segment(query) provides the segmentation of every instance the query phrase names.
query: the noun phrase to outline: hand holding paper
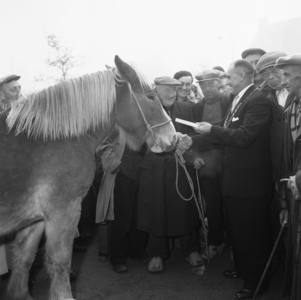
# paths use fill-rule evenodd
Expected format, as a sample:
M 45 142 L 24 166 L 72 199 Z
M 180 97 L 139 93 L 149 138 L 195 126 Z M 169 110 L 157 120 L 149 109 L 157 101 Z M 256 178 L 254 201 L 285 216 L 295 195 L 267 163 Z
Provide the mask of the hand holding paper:
M 199 123 L 195 123 L 199 126 L 195 128 L 193 129 L 198 133 L 203 134 L 210 133 L 212 125 L 209 123 L 205 122 L 201 122 Z

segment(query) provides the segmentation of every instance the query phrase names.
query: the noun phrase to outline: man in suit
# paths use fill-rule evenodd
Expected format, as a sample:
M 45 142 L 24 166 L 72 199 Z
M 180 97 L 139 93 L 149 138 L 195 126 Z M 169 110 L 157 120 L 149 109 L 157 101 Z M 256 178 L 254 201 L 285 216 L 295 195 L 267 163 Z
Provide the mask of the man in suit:
M 209 135 L 212 141 L 224 145 L 223 170 L 223 192 L 227 216 L 229 220 L 230 234 L 234 260 L 234 269 L 222 272 L 224 276 L 230 278 L 244 278 L 243 288 L 234 295 L 234 299 L 252 299 L 268 259 L 270 251 L 269 208 L 272 197 L 273 186 L 272 167 L 270 151 L 270 129 L 272 120 L 271 107 L 265 96 L 253 85 L 254 68 L 246 59 L 236 61 L 230 65 L 227 71 L 228 83 L 232 89 L 235 97 L 225 119 L 224 127 L 222 127 L 205 122 L 199 124 L 198 132 Z M 259 294 L 264 292 L 268 286 L 268 282 L 264 282 Z
M 138 206 L 138 229 L 149 233 L 149 237 L 147 249 L 150 259 L 148 270 L 152 273 L 161 272 L 163 269 L 163 261 L 169 257 L 168 240 L 169 237 L 179 238 L 180 242 L 181 252 L 188 261 L 196 274 L 203 274 L 204 270 L 204 262 L 199 252 L 200 251 L 196 227 L 199 222 L 198 211 L 194 200 L 186 201 L 182 198 L 189 199 L 192 194 L 188 180 L 184 171 L 180 166 L 177 172 L 175 157 L 173 153 L 162 153 L 158 154 L 148 151 L 145 155 L 140 167 Z M 194 130 L 188 126 L 175 122 L 175 118 L 178 118 L 194 122 L 190 103 L 176 101 L 177 88 L 182 86 L 181 82 L 171 77 L 160 77 L 155 79 L 156 91 L 157 95 L 166 111 L 171 118 L 176 130 L 184 135 L 191 135 L 195 134 Z M 186 167 L 194 183 L 196 183 L 196 176 L 192 161 L 187 160 Z M 176 180 L 178 187 L 177 191 Z
M 222 156 L 222 149 L 221 145 L 213 145 L 209 139 L 207 143 L 199 143 L 199 152 L 204 161 L 204 166 L 199 170 L 200 184 L 202 195 L 204 196 L 206 203 L 206 213 L 208 221 L 208 246 L 209 258 L 210 260 L 223 251 L 223 244 L 224 238 L 223 231 L 224 227 L 223 206 L 221 184 Z M 222 126 L 222 122 L 228 109 L 229 103 L 229 99 L 219 91 L 220 83 L 219 79 L 221 71 L 214 69 L 208 69 L 196 75 L 196 78 L 204 95 L 204 99 L 203 99 L 192 107 L 194 120 L 197 122 L 207 122 L 214 125 Z M 204 253 L 203 257 L 207 259 L 208 254 Z

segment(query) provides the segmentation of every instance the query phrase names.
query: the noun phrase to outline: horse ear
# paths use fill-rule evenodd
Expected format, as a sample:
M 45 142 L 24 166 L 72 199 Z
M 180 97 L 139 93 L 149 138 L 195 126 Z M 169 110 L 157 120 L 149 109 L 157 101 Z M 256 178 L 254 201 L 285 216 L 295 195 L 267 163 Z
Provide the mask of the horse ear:
M 108 65 L 105 65 L 106 69 L 110 70 L 114 68 Z
M 118 55 L 116 55 L 115 58 L 115 64 L 121 76 L 127 80 L 131 85 L 133 90 L 142 92 L 142 89 L 140 81 L 138 76 L 134 69 L 129 65 L 120 59 Z

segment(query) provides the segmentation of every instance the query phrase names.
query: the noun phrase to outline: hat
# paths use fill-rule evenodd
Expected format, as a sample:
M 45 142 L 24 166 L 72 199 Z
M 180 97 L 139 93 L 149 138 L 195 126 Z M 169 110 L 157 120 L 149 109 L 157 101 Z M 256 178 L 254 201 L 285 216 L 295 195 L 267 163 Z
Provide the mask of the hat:
M 241 55 L 241 56 L 244 60 L 248 55 L 258 53 L 262 55 L 266 53 L 265 51 L 259 48 L 250 48 L 245 50 L 244 50 Z
M 283 57 L 287 55 L 285 52 L 275 51 L 273 52 L 269 52 L 265 54 L 261 57 L 256 65 L 256 69 L 259 73 L 260 72 L 267 68 L 272 67 L 274 66 L 276 61 L 279 57 Z
M 278 68 L 281 68 L 286 65 L 300 65 L 301 67 L 301 54 L 297 54 L 295 55 L 287 56 L 278 58 L 274 66 Z
M 14 80 L 19 80 L 21 77 L 17 75 L 8 75 L 10 76 L 6 76 L 0 79 L 0 88 L 3 84 L 8 83 Z
M 216 66 L 211 69 L 213 69 L 223 72 L 225 72 L 225 70 L 220 66 Z
M 172 86 L 177 87 L 182 86 L 182 83 L 176 79 L 172 78 L 173 77 L 164 76 L 162 77 L 155 78 L 154 82 L 156 86 L 161 85 Z
M 211 80 L 218 80 L 219 78 L 219 77 L 224 73 L 215 69 L 207 69 L 209 70 L 205 70 L 202 72 L 197 74 L 195 77 L 197 80 L 197 82 L 201 82 Z
M 192 79 L 193 81 L 193 77 L 192 74 L 188 71 L 180 71 L 174 74 L 174 76 L 175 79 L 180 79 L 182 77 L 186 76 L 190 76 Z

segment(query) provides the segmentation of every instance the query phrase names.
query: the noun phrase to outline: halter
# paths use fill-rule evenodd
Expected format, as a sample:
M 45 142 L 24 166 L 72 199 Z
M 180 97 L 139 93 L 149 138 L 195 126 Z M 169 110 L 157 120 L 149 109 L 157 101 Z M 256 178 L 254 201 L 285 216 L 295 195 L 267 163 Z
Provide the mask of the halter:
M 130 87 L 131 95 L 135 100 L 141 114 L 147 129 L 145 136 L 150 132 L 151 134 L 151 136 L 155 145 L 158 146 L 157 142 L 156 144 L 155 134 L 153 130 L 155 128 L 163 126 L 167 124 L 172 121 L 170 117 L 167 121 L 151 126 L 147 121 L 140 105 L 136 97 L 131 88 Z

